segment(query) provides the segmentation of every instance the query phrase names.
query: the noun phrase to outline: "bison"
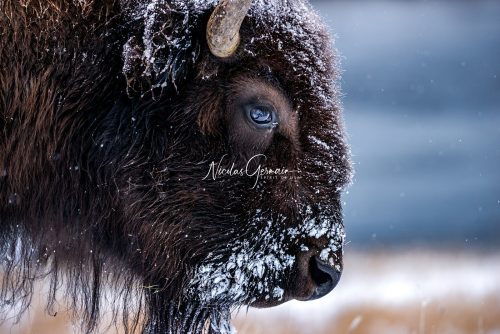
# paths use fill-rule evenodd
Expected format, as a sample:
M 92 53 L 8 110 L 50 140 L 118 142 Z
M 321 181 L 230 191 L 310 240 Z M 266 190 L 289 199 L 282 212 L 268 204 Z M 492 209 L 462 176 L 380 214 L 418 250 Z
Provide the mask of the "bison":
M 344 235 L 341 208 L 341 192 L 350 181 L 351 167 L 341 113 L 338 61 L 327 30 L 306 0 L 43 0 L 0 0 L 0 248 L 2 272 L 0 303 L 3 314 L 15 310 L 20 316 L 30 305 L 35 281 L 45 278 L 50 287 L 47 299 L 48 313 L 57 313 L 57 300 L 64 297 L 81 320 L 83 332 L 96 332 L 105 309 L 112 309 L 114 322 L 123 323 L 126 332 L 167 333 L 205 332 L 220 333 L 231 332 L 230 313 L 241 306 L 271 307 L 292 299 L 305 300 L 320 298 L 333 289 L 341 276 Z

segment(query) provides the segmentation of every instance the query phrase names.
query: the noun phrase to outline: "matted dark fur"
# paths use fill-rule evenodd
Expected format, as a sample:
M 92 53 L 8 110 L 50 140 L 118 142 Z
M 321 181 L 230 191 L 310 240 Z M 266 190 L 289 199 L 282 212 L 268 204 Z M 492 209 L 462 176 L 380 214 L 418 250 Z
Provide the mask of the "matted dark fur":
M 5 314 L 14 309 L 20 316 L 31 302 L 34 281 L 46 277 L 50 280 L 48 312 L 57 313 L 56 297 L 63 294 L 83 320 L 83 332 L 96 330 L 107 294 L 113 296 L 108 301 L 115 317 L 121 316 L 126 330 L 153 333 L 200 331 L 227 332 L 231 309 L 247 304 L 273 305 L 299 296 L 291 294 L 307 284 L 298 276 L 301 254 L 314 254 L 342 240 L 340 194 L 350 175 L 349 153 L 343 135 L 335 59 L 325 27 L 307 21 L 316 18 L 303 0 L 257 1 L 241 29 L 242 42 L 235 57 L 222 61 L 210 55 L 205 40 L 205 28 L 214 1 L 154 1 L 0 0 L 0 248 L 2 271 L 0 308 Z M 265 255 L 276 251 L 276 259 L 296 259 L 289 267 L 265 266 L 266 271 L 243 283 L 239 297 L 226 291 L 204 293 L 211 281 L 200 283 L 200 267 L 218 270 L 227 264 L 234 252 Z M 240 97 L 253 91 L 268 95 L 279 106 L 283 122 L 272 135 L 247 132 L 233 115 Z M 266 154 L 265 166 L 298 171 L 294 178 L 277 177 L 260 180 L 256 188 L 252 178 L 242 177 L 205 178 L 211 162 L 225 158 L 239 166 L 255 154 Z M 337 229 L 314 236 L 316 218 Z M 330 247 L 335 264 L 341 266 L 342 250 Z M 268 295 L 278 285 L 284 289 L 284 295 Z M 308 220 L 307 233 L 296 227 Z M 307 11 L 304 21 L 296 14 Z

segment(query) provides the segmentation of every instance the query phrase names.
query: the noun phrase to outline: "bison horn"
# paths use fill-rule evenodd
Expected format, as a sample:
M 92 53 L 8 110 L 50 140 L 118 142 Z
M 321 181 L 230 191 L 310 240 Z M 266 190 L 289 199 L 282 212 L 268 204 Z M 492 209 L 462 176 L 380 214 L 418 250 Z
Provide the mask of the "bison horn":
M 235 53 L 240 43 L 240 37 L 239 32 L 241 25 L 251 6 L 252 0 L 221 0 L 212 13 L 208 23 L 206 32 L 208 45 L 212 54 L 220 58 L 225 58 L 229 57 Z

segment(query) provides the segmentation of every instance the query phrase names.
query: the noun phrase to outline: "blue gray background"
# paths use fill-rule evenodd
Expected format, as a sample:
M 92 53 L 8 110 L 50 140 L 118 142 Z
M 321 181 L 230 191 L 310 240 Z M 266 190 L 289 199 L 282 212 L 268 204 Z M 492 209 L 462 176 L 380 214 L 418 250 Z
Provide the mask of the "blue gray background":
M 500 246 L 500 1 L 314 1 L 314 5 L 337 37 L 335 46 L 342 55 L 345 120 L 350 139 L 356 172 L 354 183 L 345 195 L 345 221 L 350 245 L 362 247 L 420 245 L 489 248 Z

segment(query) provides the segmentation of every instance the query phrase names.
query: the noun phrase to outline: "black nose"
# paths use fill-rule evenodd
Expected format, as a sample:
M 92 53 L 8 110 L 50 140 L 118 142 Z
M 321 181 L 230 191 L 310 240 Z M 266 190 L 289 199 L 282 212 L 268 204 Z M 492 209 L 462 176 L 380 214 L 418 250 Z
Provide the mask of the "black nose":
M 312 300 L 320 298 L 326 295 L 330 292 L 335 288 L 339 281 L 341 276 L 341 272 L 332 267 L 326 263 L 320 260 L 317 256 L 312 256 L 309 263 L 309 268 L 312 279 L 316 286 L 315 291 L 308 300 Z

